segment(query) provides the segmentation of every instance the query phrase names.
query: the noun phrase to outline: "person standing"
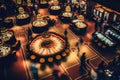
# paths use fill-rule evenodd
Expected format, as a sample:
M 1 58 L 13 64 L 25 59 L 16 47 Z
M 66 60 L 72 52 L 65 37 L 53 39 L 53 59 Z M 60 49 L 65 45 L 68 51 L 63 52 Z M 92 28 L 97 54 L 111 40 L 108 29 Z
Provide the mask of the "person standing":
M 102 23 L 101 27 L 102 29 L 103 34 L 105 29 L 108 25 L 108 24 L 106 20 Z
M 102 60 L 98 66 L 97 72 L 98 74 L 98 80 L 105 80 L 105 78 L 104 71 L 106 66 L 104 61 L 103 62 Z
M 78 6 L 78 15 L 82 14 L 81 13 L 81 8 L 79 4 Z
M 33 63 L 31 63 L 30 68 L 31 71 L 35 80 L 39 80 L 38 71 L 38 70 L 35 64 Z
M 98 31 L 98 20 L 97 22 L 98 18 L 99 17 L 96 17 L 95 24 L 95 32 Z
M 79 58 L 79 51 L 80 53 L 79 45 L 79 41 L 78 41 L 75 46 L 76 46 L 77 50 L 78 50 L 77 55 Z
M 106 66 L 104 61 L 101 61 L 99 65 L 98 66 L 98 70 L 102 70 L 103 71 L 104 70 Z
M 35 14 L 33 13 L 36 17 L 38 13 L 38 4 L 36 2 L 33 7 L 33 12 L 34 10 Z
M 97 75 L 96 71 L 92 68 L 90 70 L 90 78 L 93 80 L 97 80 Z
M 67 30 L 66 28 L 64 32 L 65 38 L 67 37 L 67 32 L 68 34 Z
M 28 40 L 31 41 L 32 39 L 32 32 L 30 28 L 28 28 Z
M 75 3 L 74 5 L 73 10 L 73 12 L 76 12 L 77 8 Z
M 61 80 L 69 80 L 69 78 L 67 74 L 63 73 L 62 72 L 60 79 Z
M 99 16 L 97 20 L 98 24 L 99 29 L 100 27 L 100 33 L 102 30 L 102 26 L 101 28 L 102 22 L 100 17 Z
M 80 44 L 82 45 L 83 44 L 83 40 L 81 36 L 80 38 Z
M 86 53 L 84 51 L 82 55 L 80 58 L 81 66 L 80 64 L 81 68 L 86 68 L 85 59 L 86 61 Z
M 59 66 L 55 64 L 53 66 L 53 75 L 55 78 L 55 80 L 60 80 L 60 75 L 58 74 L 61 74 L 61 71 Z

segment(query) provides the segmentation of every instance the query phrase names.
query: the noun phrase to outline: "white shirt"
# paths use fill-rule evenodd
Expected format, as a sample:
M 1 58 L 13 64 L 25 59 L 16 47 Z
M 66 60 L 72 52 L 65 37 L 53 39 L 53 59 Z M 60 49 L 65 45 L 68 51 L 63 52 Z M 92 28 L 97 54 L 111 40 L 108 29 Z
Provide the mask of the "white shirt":
M 97 74 L 94 70 L 94 69 L 91 68 L 90 75 L 93 80 L 97 80 Z

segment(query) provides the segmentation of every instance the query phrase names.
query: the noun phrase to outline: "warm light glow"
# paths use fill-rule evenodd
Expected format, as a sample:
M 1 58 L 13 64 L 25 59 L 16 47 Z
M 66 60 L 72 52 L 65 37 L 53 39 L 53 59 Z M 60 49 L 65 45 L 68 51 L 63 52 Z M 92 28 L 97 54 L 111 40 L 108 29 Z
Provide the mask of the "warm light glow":
M 90 39 L 92 38 L 91 34 L 88 34 L 87 32 L 86 36 Z
M 51 56 L 49 59 L 48 57 L 48 62 L 53 62 L 53 58 Z
M 41 77 L 41 79 L 45 78 L 46 77 L 50 76 L 52 74 L 53 71 L 52 70 L 49 66 L 46 66 L 45 70 L 41 70 L 39 69 L 39 71 L 38 71 L 38 75 Z M 40 68 L 40 67 L 39 68 Z
M 65 52 L 61 55 L 65 57 L 67 54 Z
M 106 48 L 105 44 L 104 46 L 103 44 L 102 48 Z
M 31 64 L 30 60 L 26 60 L 24 61 L 29 67 Z
M 36 56 L 35 55 L 31 55 L 30 57 L 32 60 L 36 59 Z
M 69 53 L 71 51 L 68 49 L 64 52 Z
M 44 58 L 40 58 L 40 62 L 43 63 L 45 62 L 45 59 Z
M 60 60 L 61 58 L 60 54 L 59 56 L 58 54 L 56 57 L 57 60 Z
M 98 45 L 99 46 L 101 46 L 103 44 L 99 42 Z

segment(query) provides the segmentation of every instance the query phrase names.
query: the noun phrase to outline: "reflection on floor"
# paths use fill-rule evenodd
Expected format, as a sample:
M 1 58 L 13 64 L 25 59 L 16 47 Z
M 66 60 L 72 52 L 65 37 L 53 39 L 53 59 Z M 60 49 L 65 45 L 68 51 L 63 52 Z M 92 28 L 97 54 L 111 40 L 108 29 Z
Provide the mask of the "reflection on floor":
M 48 30 L 54 32 L 55 32 L 59 34 L 64 36 L 64 30 L 67 29 L 68 33 L 68 35 L 67 35 L 70 46 L 70 55 L 65 59 L 67 60 L 62 61 L 58 66 L 62 72 L 66 73 L 69 77 L 70 80 L 88 80 L 90 79 L 88 74 L 90 73 L 87 71 L 91 70 L 89 69 L 92 68 L 96 69 L 99 63 L 103 60 L 104 60 L 107 65 L 108 63 L 115 55 L 110 56 L 110 59 L 106 58 L 108 57 L 101 54 L 100 52 L 95 49 L 94 48 L 91 44 L 91 40 L 92 34 L 94 31 L 94 22 L 88 21 L 86 21 L 88 25 L 88 27 L 86 35 L 82 36 L 84 43 L 80 45 L 79 44 L 80 49 L 79 56 L 77 56 L 77 52 L 78 52 L 76 47 L 75 46 L 76 42 L 78 41 L 80 36 L 75 35 L 69 28 L 69 25 L 67 24 L 61 24 L 57 16 L 53 16 L 48 14 L 47 9 L 40 9 L 39 12 L 44 15 L 49 15 L 50 17 L 55 19 L 57 21 L 55 26 L 53 26 Z M 54 76 L 52 74 L 53 71 L 51 66 L 47 65 L 43 66 L 39 63 L 33 63 L 29 60 L 26 57 L 27 53 L 28 55 L 26 48 L 26 44 L 27 46 L 28 40 L 27 31 L 28 27 L 32 27 L 31 24 L 26 24 L 28 25 L 20 26 L 15 26 L 12 28 L 15 32 L 15 35 L 17 39 L 21 41 L 21 49 L 18 51 L 17 56 L 17 61 L 13 63 L 15 64 L 11 67 L 15 66 L 14 71 L 11 69 L 9 69 L 13 71 L 12 72 L 10 75 L 9 70 L 4 71 L 8 74 L 4 77 L 6 77 L 6 80 L 25 80 L 32 80 L 34 78 L 32 72 L 31 73 L 30 68 L 31 64 L 35 64 L 36 68 L 37 66 L 39 78 L 43 80 L 55 80 Z M 80 67 L 80 63 L 81 63 L 79 59 L 83 52 L 85 52 L 87 57 L 86 61 L 87 67 L 84 71 L 84 73 L 81 72 Z M 33 38 L 35 35 L 37 34 L 33 34 Z M 7 68 L 6 66 L 5 70 Z M 107 52 L 106 55 L 108 54 Z M 43 68 L 44 66 L 44 70 Z M 21 70 L 22 69 L 24 70 Z M 9 77 L 10 76 L 12 77 Z M 14 77 L 15 76 L 17 77 Z

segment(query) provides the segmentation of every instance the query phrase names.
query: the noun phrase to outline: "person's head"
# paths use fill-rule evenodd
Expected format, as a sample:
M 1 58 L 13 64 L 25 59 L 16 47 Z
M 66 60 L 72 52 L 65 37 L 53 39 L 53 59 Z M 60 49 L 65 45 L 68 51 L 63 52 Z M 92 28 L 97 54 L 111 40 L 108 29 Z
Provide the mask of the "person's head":
M 86 52 L 83 52 L 83 55 L 86 55 Z
M 62 74 L 60 80 L 69 80 L 68 76 L 66 74 Z
M 104 61 L 101 61 L 101 64 L 104 64 Z

